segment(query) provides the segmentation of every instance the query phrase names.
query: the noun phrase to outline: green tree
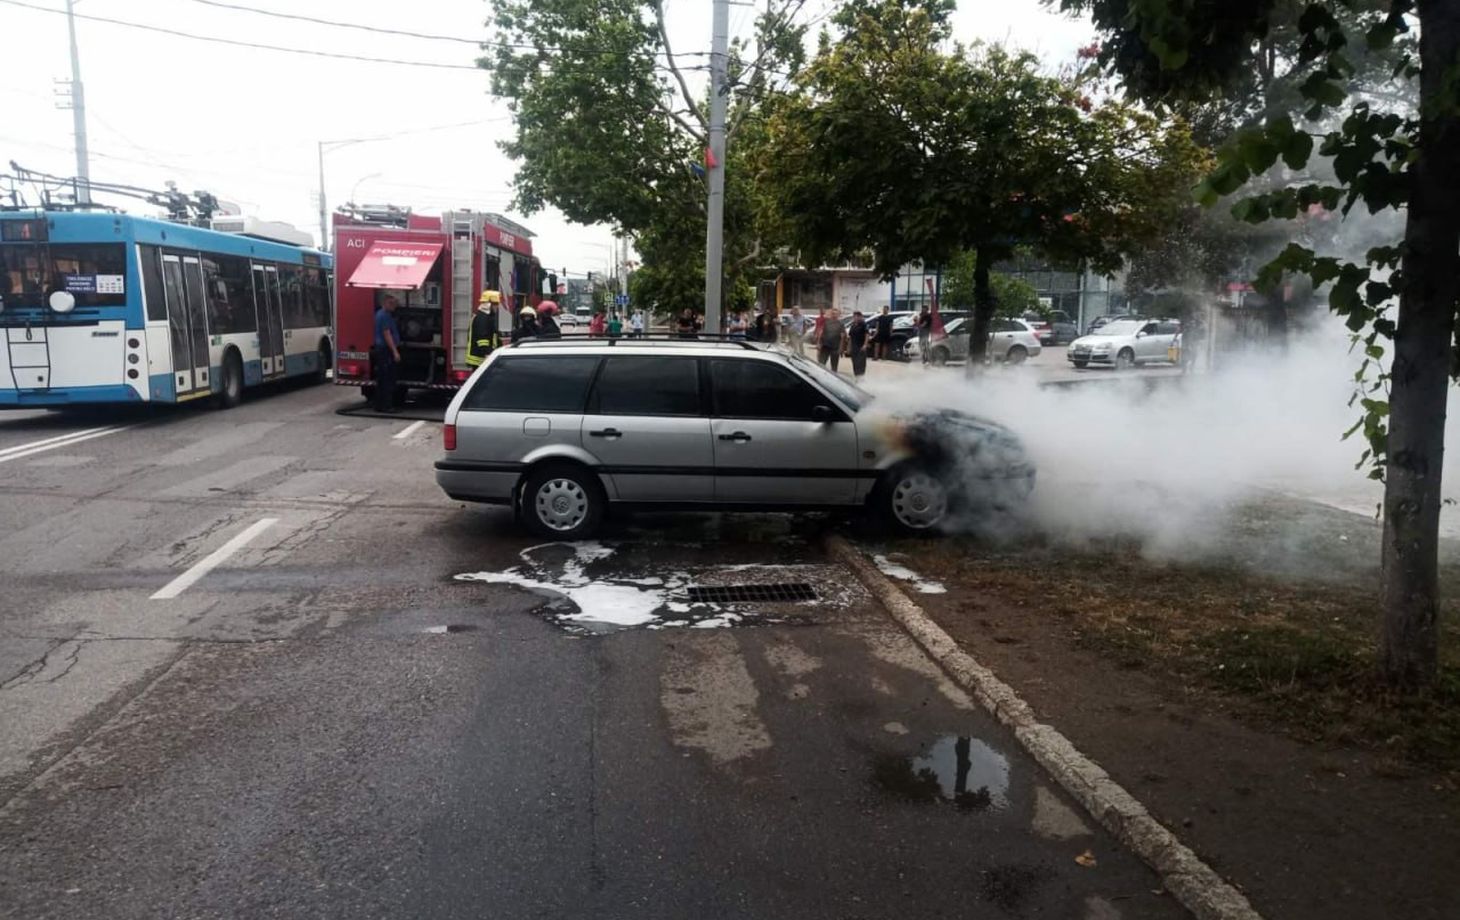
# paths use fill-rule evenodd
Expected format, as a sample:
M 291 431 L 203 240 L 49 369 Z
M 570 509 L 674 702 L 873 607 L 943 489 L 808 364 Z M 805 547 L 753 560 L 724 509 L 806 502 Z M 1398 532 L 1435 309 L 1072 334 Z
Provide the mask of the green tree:
M 991 272 L 989 276 L 990 296 L 994 303 L 994 316 L 1016 318 L 1031 312 L 1040 313 L 1043 309 L 1035 288 L 1024 280 L 999 272 Z M 971 252 L 966 251 L 958 254 L 944 271 L 941 300 L 946 309 L 972 309 L 976 301 L 976 256 Z
M 667 39 L 663 0 L 491 0 L 493 38 L 479 64 L 491 73 L 493 93 L 508 99 L 516 131 L 499 146 L 517 161 L 514 205 L 529 214 L 551 204 L 576 223 L 612 223 L 631 235 L 644 265 L 636 287 L 641 303 L 661 310 L 702 309 L 706 186 L 694 169 L 706 149 L 706 100 L 691 88 L 689 76 L 706 69 L 702 53 L 676 51 Z M 802 65 L 804 28 L 794 20 L 806 0 L 767 0 L 750 43 L 736 43 L 731 54 L 730 154 L 726 177 L 727 292 L 745 291 L 744 275 L 755 267 L 747 258 L 761 240 L 750 203 L 753 193 L 736 141 L 755 133 L 762 104 L 784 77 Z
M 1360 401 L 1365 413 L 1356 427 L 1366 434 L 1377 474 L 1385 480 L 1380 669 L 1392 683 L 1406 688 L 1431 684 L 1438 674 L 1438 538 L 1445 415 L 1449 380 L 1456 370 L 1456 322 L 1460 291 L 1460 62 L 1460 0 L 1396 0 L 1384 5 L 1318 0 L 1305 4 L 1295 24 L 1299 40 L 1289 79 L 1297 88 L 1295 103 L 1236 133 L 1223 149 L 1220 164 L 1198 191 L 1205 203 L 1214 204 L 1281 162 L 1294 171 L 1307 167 L 1316 151 L 1333 177 L 1284 187 L 1240 200 L 1232 209 L 1237 218 L 1258 223 L 1318 208 L 1345 214 L 1360 203 L 1372 214 L 1403 211 L 1403 232 L 1355 260 L 1319 253 L 1300 243 L 1290 244 L 1264 274 L 1273 283 L 1286 271 L 1306 274 L 1315 286 L 1330 285 L 1329 305 L 1362 337 L 1371 361 L 1393 355 L 1388 371 L 1378 370 Z M 1059 0 L 1063 9 L 1089 12 L 1108 42 L 1103 60 L 1119 72 L 1131 92 L 1157 102 L 1202 102 L 1244 79 L 1240 70 L 1253 48 L 1272 37 L 1279 0 L 1243 0 L 1234 11 L 1231 0 Z M 1362 54 L 1399 45 L 1393 75 L 1405 81 L 1402 92 L 1377 94 L 1355 83 Z M 1416 23 L 1419 41 L 1402 44 Z
M 986 352 L 993 303 L 992 267 L 1023 244 L 1061 262 L 1084 262 L 1099 272 L 1118 268 L 1123 248 L 1155 231 L 1159 212 L 1150 205 L 1168 194 L 1167 188 L 1190 188 L 1197 147 L 1183 130 L 1169 130 L 1134 107 L 1116 101 L 1096 106 L 1070 83 L 1040 74 L 1036 58 L 995 47 L 949 48 L 951 0 L 852 0 L 834 18 L 838 37 L 824 36 L 796 91 L 773 106 L 758 172 L 787 235 L 808 264 L 848 256 L 865 246 L 875 250 L 877 270 L 890 277 L 905 263 L 947 264 L 961 251 L 973 252 L 975 304 L 971 368 Z M 1182 181 L 1172 186 L 1163 169 L 1182 174 Z

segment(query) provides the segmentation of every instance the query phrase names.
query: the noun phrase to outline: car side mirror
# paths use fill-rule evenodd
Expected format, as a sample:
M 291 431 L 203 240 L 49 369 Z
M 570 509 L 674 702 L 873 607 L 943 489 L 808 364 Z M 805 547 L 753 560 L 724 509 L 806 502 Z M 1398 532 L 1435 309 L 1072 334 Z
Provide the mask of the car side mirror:
M 812 420 L 825 424 L 835 421 L 835 413 L 831 407 L 824 405 L 817 405 L 812 410 Z

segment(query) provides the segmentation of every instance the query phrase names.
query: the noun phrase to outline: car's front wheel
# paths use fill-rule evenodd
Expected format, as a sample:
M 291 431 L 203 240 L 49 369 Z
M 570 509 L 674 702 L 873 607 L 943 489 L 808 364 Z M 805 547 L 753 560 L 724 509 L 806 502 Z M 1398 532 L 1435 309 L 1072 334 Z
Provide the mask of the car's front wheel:
M 523 485 L 520 501 L 520 514 L 527 528 L 537 535 L 553 540 L 575 540 L 585 538 L 597 529 L 603 515 L 606 502 L 596 477 L 583 467 L 565 464 L 542 467 L 533 472 Z
M 880 483 L 874 496 L 874 510 L 881 519 L 894 530 L 906 534 L 927 534 L 935 532 L 949 517 L 950 497 L 948 489 L 942 480 L 924 467 L 909 463 L 891 470 Z
M 932 348 L 929 356 L 931 363 L 938 366 L 942 366 L 947 364 L 950 358 L 950 353 L 948 349 L 940 347 Z
M 1127 348 L 1122 350 L 1117 354 L 1116 363 L 1116 369 L 1129 369 L 1135 365 L 1135 356 L 1133 350 Z

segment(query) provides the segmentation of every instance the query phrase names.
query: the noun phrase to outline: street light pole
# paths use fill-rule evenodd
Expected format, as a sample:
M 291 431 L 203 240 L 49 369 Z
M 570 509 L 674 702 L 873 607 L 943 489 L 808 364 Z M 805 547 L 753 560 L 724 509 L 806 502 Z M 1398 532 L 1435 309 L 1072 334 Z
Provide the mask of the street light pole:
M 725 146 L 725 126 L 727 110 L 727 65 L 729 0 L 714 0 L 712 46 L 710 61 L 709 144 L 706 166 L 709 183 L 707 218 L 705 275 L 705 331 L 717 335 L 720 331 L 722 289 Z

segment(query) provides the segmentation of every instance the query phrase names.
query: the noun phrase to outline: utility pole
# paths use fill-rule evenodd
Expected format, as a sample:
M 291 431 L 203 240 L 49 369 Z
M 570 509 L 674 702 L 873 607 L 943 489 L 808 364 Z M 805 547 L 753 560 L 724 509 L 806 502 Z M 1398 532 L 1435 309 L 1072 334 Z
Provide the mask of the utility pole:
M 707 215 L 705 278 L 705 331 L 711 335 L 720 333 L 722 286 L 725 147 L 725 128 L 727 109 L 727 65 L 729 0 L 714 0 L 712 42 L 710 65 L 709 140 L 706 162 L 709 184 Z
M 319 247 L 322 251 L 329 251 L 329 235 L 324 166 L 324 155 L 325 141 L 319 141 L 317 145 L 318 153 L 318 192 L 320 235 Z
M 89 204 L 91 200 L 90 178 L 83 85 L 81 80 L 74 12 L 74 0 L 67 0 L 66 4 L 69 36 L 71 71 L 71 106 L 73 113 L 73 122 L 77 177 L 76 199 L 78 204 Z

